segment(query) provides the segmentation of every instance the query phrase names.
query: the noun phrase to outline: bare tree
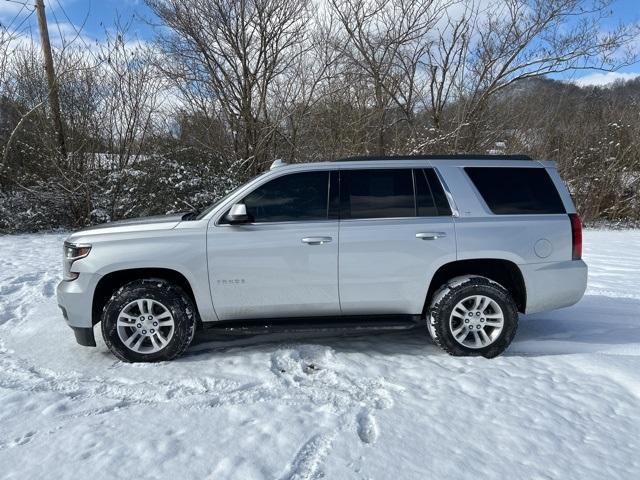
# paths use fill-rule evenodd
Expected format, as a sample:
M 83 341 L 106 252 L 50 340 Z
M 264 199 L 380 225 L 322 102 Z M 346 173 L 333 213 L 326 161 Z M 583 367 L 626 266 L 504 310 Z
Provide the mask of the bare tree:
M 353 68 L 370 82 L 373 90 L 373 112 L 376 118 L 377 154 L 385 154 L 385 136 L 386 114 L 392 104 L 399 107 L 407 119 L 412 116 L 414 101 L 414 83 L 418 62 L 430 46 L 426 35 L 440 17 L 453 2 L 428 0 L 329 0 L 333 13 L 341 23 L 345 34 L 343 48 Z
M 308 0 L 149 0 L 148 4 L 172 30 L 173 34 L 160 42 L 171 61 L 165 71 L 176 83 L 192 106 L 200 107 L 204 115 L 227 127 L 232 152 L 222 150 L 220 154 L 232 153 L 234 158 L 242 158 L 253 172 L 259 171 L 266 158 L 266 154 L 275 134 L 269 102 L 274 84 L 304 52 Z
M 480 142 L 478 124 L 489 99 L 502 89 L 520 80 L 573 70 L 590 69 L 614 70 L 635 61 L 638 53 L 631 49 L 639 33 L 638 26 L 633 24 L 621 25 L 603 34 L 602 23 L 610 14 L 610 6 L 613 0 L 493 0 L 488 3 L 475 0 L 464 0 L 464 8 L 446 12 L 446 22 L 438 27 L 434 47 L 428 54 L 426 67 L 430 80 L 430 101 L 433 126 L 442 129 L 443 113 L 449 103 L 455 99 L 457 106 L 452 119 L 456 133 L 453 149 L 478 147 Z M 465 135 L 467 144 L 459 143 Z

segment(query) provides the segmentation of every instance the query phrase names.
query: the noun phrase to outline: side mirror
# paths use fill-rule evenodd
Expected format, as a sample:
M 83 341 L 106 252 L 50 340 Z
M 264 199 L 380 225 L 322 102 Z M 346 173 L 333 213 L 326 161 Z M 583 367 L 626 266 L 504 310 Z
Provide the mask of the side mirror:
M 227 221 L 231 224 L 238 224 L 245 223 L 249 221 L 249 215 L 247 214 L 246 205 L 242 203 L 235 203 L 231 208 L 229 212 L 225 217 Z

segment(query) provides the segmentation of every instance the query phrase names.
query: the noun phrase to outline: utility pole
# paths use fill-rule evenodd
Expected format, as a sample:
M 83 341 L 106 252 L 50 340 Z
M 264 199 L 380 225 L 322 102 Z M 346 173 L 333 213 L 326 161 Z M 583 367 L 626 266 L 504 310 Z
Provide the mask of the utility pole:
M 45 8 L 43 0 L 35 0 L 35 7 L 38 19 L 39 28 L 44 59 L 49 89 L 49 102 L 52 113 L 54 130 L 56 135 L 59 150 L 62 157 L 66 159 L 67 153 L 61 115 L 58 90 L 58 85 L 55 73 L 45 13 Z

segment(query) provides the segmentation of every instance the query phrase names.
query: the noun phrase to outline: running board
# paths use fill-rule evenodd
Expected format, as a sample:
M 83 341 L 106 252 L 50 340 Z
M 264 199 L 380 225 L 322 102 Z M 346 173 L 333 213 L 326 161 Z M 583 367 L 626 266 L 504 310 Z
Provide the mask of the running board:
M 408 330 L 427 325 L 421 315 L 374 315 L 372 316 L 313 317 L 266 319 L 254 319 L 210 322 L 203 322 L 203 329 L 197 333 L 196 338 L 216 337 L 225 336 L 233 337 L 238 336 L 250 336 L 281 333 L 292 334 L 311 334 L 319 336 L 341 334 L 360 334 L 375 331 L 387 331 Z

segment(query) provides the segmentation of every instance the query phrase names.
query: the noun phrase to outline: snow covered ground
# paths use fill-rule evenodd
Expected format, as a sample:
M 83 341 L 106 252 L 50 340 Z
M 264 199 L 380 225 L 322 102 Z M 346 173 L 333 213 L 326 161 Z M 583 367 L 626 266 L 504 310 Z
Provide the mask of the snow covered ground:
M 0 478 L 61 478 L 310 479 L 459 479 L 494 478 L 537 479 L 640 479 L 640 231 L 586 231 L 585 257 L 591 268 L 586 298 L 572 308 L 522 318 L 515 342 L 505 356 L 490 360 L 447 357 L 419 332 L 300 340 L 248 339 L 238 344 L 215 342 L 197 345 L 177 362 L 148 365 L 117 362 L 102 343 L 95 349 L 77 346 L 57 309 L 54 290 L 59 276 L 62 235 L 0 236 Z

